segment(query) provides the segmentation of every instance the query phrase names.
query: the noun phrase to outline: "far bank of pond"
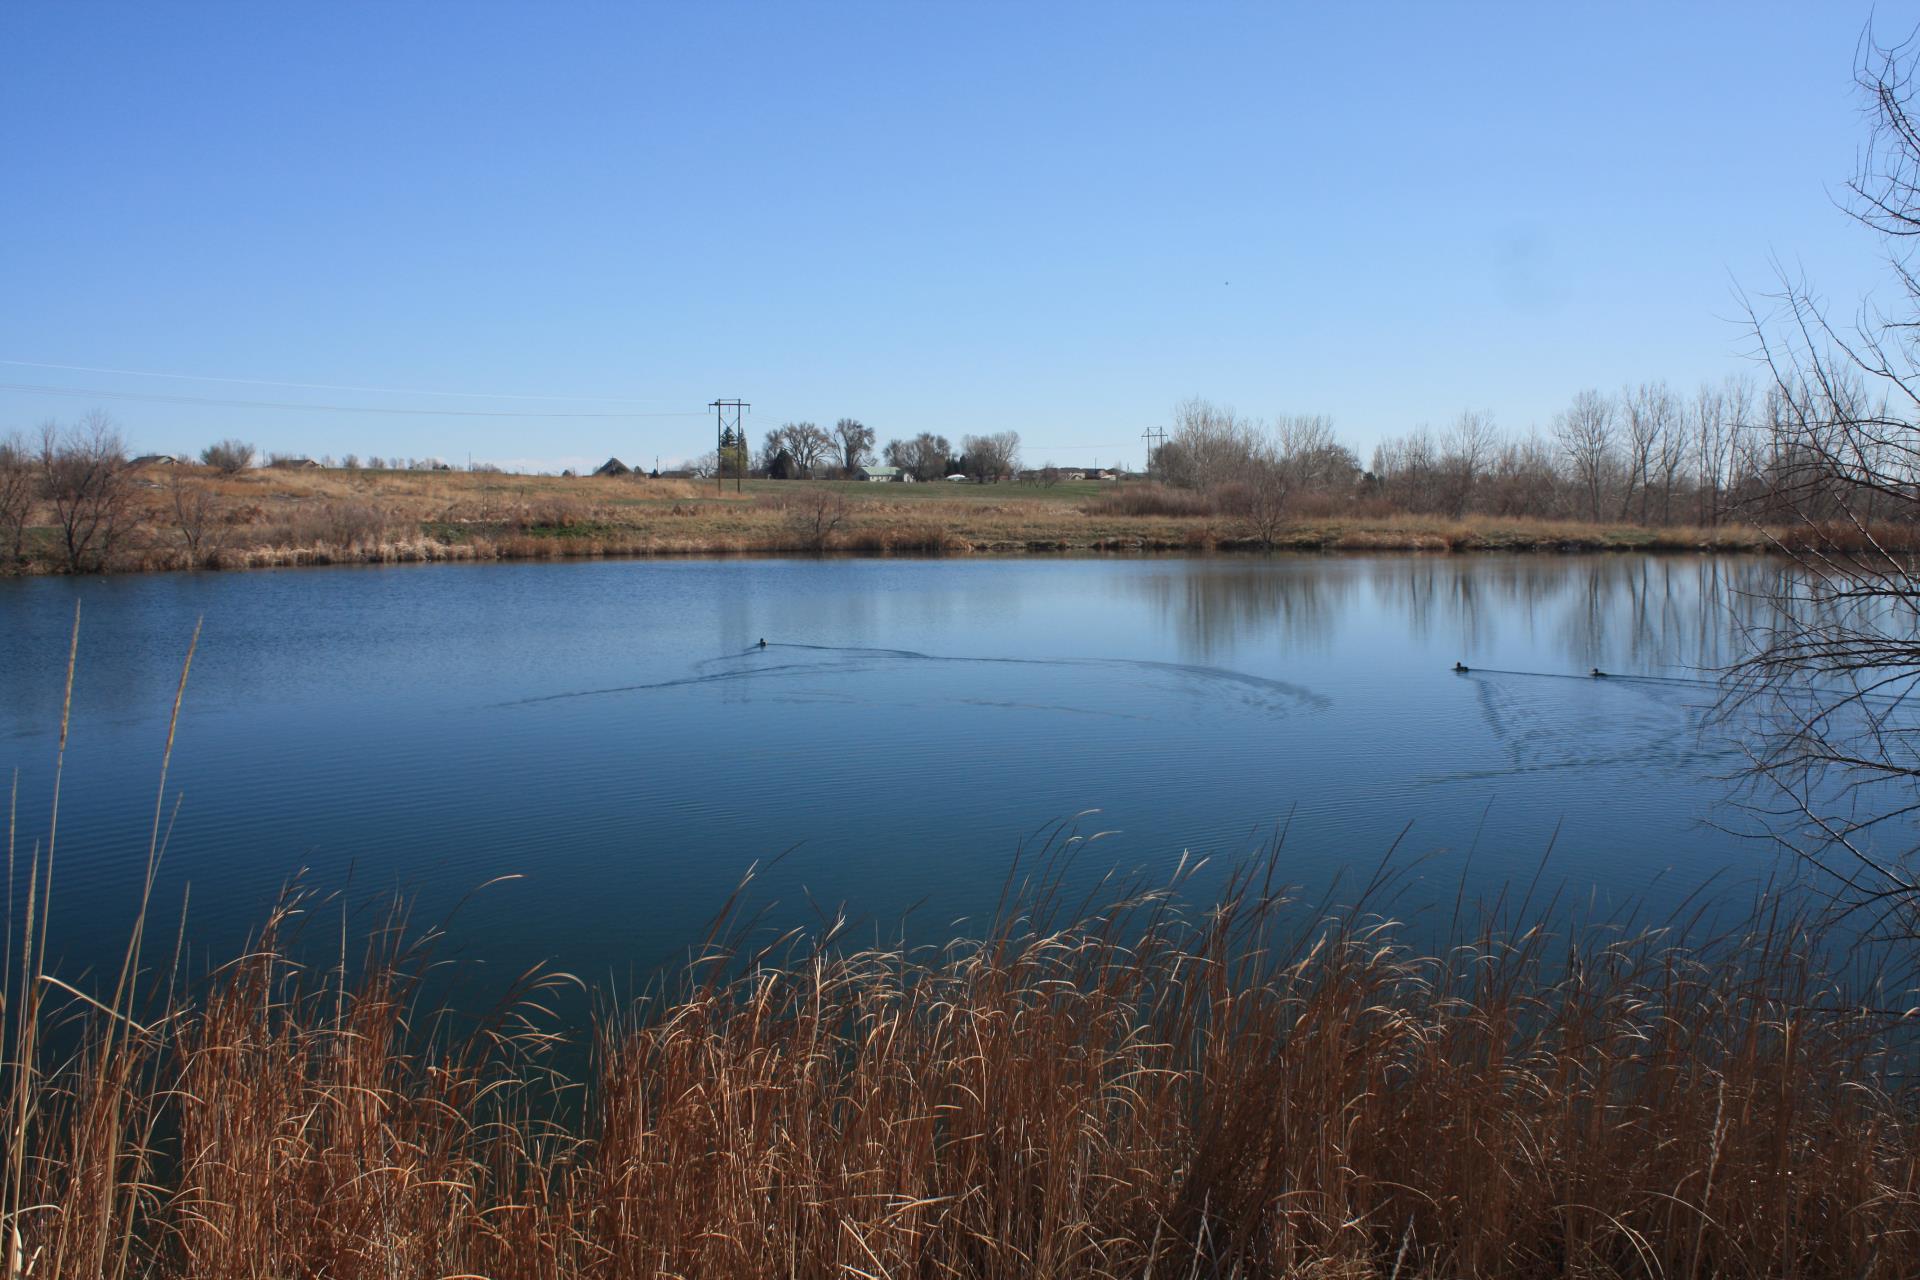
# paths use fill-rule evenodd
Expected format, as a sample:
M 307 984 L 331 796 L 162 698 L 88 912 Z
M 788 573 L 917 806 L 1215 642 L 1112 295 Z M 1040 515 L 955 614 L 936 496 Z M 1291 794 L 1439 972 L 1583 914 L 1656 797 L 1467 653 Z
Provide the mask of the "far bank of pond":
M 1261 530 L 1194 494 L 1129 483 L 881 485 L 822 481 L 751 481 L 738 489 L 678 479 L 512 476 L 457 472 L 256 471 L 229 478 L 182 466 L 164 475 L 143 471 L 122 527 L 105 554 L 81 557 L 81 568 L 117 571 L 581 558 L 844 553 L 860 555 L 1190 554 L 1281 551 L 1759 552 L 1807 536 L 1805 531 L 1769 531 L 1739 523 L 1704 527 L 1511 519 L 1491 516 L 1307 515 Z M 74 567 L 46 510 L 28 536 L 24 573 L 59 573 Z

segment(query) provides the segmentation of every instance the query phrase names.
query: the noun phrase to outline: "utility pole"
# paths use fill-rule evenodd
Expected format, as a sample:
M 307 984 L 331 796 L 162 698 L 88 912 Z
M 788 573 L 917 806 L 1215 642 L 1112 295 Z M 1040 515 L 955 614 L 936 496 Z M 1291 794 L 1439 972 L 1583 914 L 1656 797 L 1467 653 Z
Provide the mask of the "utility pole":
M 717 399 L 709 404 L 716 411 L 717 447 L 718 464 L 716 468 L 717 492 L 723 492 L 727 461 L 737 447 L 739 460 L 735 475 L 737 492 L 741 492 L 746 464 L 747 443 L 742 423 L 742 415 L 751 408 L 748 403 L 738 399 Z
M 1146 472 L 1149 480 L 1153 479 L 1155 459 L 1160 447 L 1164 445 L 1167 433 L 1161 428 L 1151 428 L 1143 433 L 1142 438 L 1146 443 Z

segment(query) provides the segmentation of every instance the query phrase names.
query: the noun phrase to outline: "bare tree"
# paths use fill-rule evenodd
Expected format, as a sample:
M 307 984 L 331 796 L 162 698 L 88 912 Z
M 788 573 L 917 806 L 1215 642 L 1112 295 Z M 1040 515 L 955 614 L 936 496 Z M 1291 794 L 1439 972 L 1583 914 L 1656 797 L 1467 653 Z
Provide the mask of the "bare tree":
M 783 425 L 768 430 L 753 460 L 754 469 L 769 473 L 782 452 L 788 452 L 786 441 L 789 425 Z
M 979 482 L 995 482 L 1010 477 L 1019 469 L 1020 435 L 1014 430 L 989 435 L 964 437 L 962 443 L 967 475 Z
M 888 443 L 884 453 L 886 464 L 912 474 L 917 481 L 937 480 L 947 474 L 947 465 L 951 457 L 951 445 L 944 436 L 923 432 L 910 441 L 895 440 Z
M 1595 389 L 1578 393 L 1569 409 L 1557 416 L 1554 425 L 1555 437 L 1576 482 L 1586 497 L 1589 519 L 1600 520 L 1603 489 L 1613 463 L 1614 443 L 1614 410 L 1610 401 Z
M 1496 447 L 1484 474 L 1476 485 L 1475 507 L 1494 515 L 1510 517 L 1550 517 L 1562 514 L 1565 485 L 1557 469 L 1553 447 L 1535 434 L 1523 440 L 1502 442 Z
M 1621 495 L 1618 518 L 1623 521 L 1629 517 L 1636 494 L 1640 497 L 1639 518 L 1644 523 L 1647 513 L 1650 474 L 1653 458 L 1664 423 L 1661 411 L 1660 389 L 1650 383 L 1625 390 L 1620 397 L 1621 417 L 1624 426 L 1625 482 Z
M 770 471 L 783 451 L 788 455 L 802 476 L 811 475 L 822 460 L 835 452 L 835 441 L 832 435 L 812 422 L 784 423 L 766 434 L 757 462 L 760 469 Z
M 25 441 L 16 433 L 0 439 L 0 567 L 10 572 L 20 567 L 23 561 L 26 531 L 32 510 L 36 489 L 32 455 Z
M 876 436 L 873 429 L 852 418 L 842 418 L 835 425 L 834 436 L 839 446 L 842 468 L 850 474 L 867 465 L 872 459 Z
M 1437 509 L 1441 487 L 1440 459 L 1429 428 L 1423 423 L 1405 436 L 1384 440 L 1375 449 L 1372 470 L 1383 493 L 1408 511 L 1427 512 Z
M 1299 492 L 1336 493 L 1350 491 L 1360 471 L 1358 460 L 1349 449 L 1336 439 L 1331 418 L 1316 414 L 1284 414 L 1275 419 L 1269 452 L 1285 465 L 1291 485 Z
M 253 444 L 232 437 L 209 445 L 200 454 L 202 463 L 228 476 L 248 469 L 257 453 Z
M 1662 523 L 1671 523 L 1673 494 L 1683 465 L 1692 448 L 1689 419 L 1678 397 L 1662 381 L 1642 385 L 1630 395 L 1630 416 L 1644 417 L 1649 440 L 1641 466 L 1641 523 L 1647 523 L 1656 494 L 1660 504 L 1659 518 Z
M 787 426 L 787 446 L 804 474 L 811 476 L 824 460 L 835 452 L 836 447 L 834 435 L 812 422 L 801 422 Z
M 1725 390 L 1704 382 L 1696 392 L 1689 408 L 1692 419 L 1692 439 L 1694 451 L 1694 483 L 1697 504 L 1695 522 L 1705 526 L 1717 525 L 1720 515 L 1721 492 L 1726 480 L 1729 434 L 1724 428 L 1728 408 Z
M 131 526 L 131 495 L 123 441 L 110 415 L 95 410 L 67 431 L 50 422 L 43 426 L 39 462 L 40 495 L 52 510 L 60 545 L 68 570 L 75 573 L 105 569 L 114 550 Z
M 1192 398 L 1174 407 L 1174 431 L 1156 452 L 1155 463 L 1163 482 L 1179 487 L 1210 490 L 1244 475 L 1246 468 L 1259 456 L 1266 442 L 1259 423 L 1201 398 Z
M 1790 821 L 1778 832 L 1809 861 L 1831 873 L 1848 904 L 1894 915 L 1909 936 L 1920 927 L 1920 873 L 1910 832 L 1920 774 L 1920 731 L 1909 708 L 1920 688 L 1920 578 L 1911 549 L 1920 517 L 1920 356 L 1911 339 L 1920 304 L 1914 245 L 1920 234 L 1920 126 L 1913 82 L 1918 53 L 1911 42 L 1883 46 L 1869 31 L 1855 75 L 1874 119 L 1871 138 L 1850 186 L 1852 216 L 1878 235 L 1903 297 L 1899 314 L 1864 309 L 1852 326 L 1833 325 L 1805 283 L 1784 279 L 1769 316 L 1750 306 L 1757 343 L 1772 379 L 1756 422 L 1742 428 L 1737 447 L 1735 493 L 1755 520 L 1789 528 L 1771 537 L 1793 566 L 1753 611 L 1751 656 L 1736 668 L 1726 707 L 1757 717 L 1751 748 L 1754 776 L 1786 799 Z
M 1498 443 L 1498 435 L 1491 412 L 1468 410 L 1461 413 L 1447 433 L 1439 466 L 1446 494 L 1445 505 L 1451 514 L 1457 516 L 1465 512 L 1473 500 L 1476 486 Z

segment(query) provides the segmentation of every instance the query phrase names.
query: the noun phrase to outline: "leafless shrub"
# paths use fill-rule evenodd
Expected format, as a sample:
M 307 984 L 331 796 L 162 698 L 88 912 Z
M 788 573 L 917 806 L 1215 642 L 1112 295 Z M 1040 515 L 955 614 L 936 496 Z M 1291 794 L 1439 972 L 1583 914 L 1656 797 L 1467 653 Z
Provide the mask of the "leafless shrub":
M 839 492 L 824 488 L 810 488 L 801 493 L 788 496 L 783 504 L 785 525 L 805 549 L 818 553 L 826 550 L 830 545 L 834 535 L 848 520 L 852 512 L 852 504 Z
M 228 438 L 210 445 L 203 449 L 200 456 L 202 463 L 225 475 L 237 474 L 248 469 L 257 453 L 253 444 L 234 438 Z
M 1216 497 L 1221 510 L 1235 520 L 1245 534 L 1265 548 L 1272 548 L 1286 525 L 1290 512 L 1289 501 L 1295 489 L 1291 469 L 1280 457 L 1259 457 L 1247 467 L 1241 478 L 1219 488 Z
M 335 547 L 345 550 L 377 545 L 388 535 L 388 514 L 375 504 L 352 501 L 338 501 L 324 504 L 321 508 L 325 541 Z
M 214 487 L 184 474 L 184 468 L 175 467 L 168 478 L 168 506 L 189 567 L 203 567 L 216 563 L 233 526 L 228 517 L 231 505 Z

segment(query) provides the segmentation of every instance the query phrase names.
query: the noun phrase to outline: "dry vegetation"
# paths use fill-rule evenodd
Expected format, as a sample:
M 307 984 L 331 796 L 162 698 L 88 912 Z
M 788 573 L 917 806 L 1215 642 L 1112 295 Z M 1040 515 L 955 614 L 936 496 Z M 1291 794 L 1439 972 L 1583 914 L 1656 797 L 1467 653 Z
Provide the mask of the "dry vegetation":
M 514 477 L 485 473 L 251 469 L 230 475 L 205 466 L 181 464 L 132 470 L 110 546 L 82 567 L 121 571 L 606 556 L 810 552 L 910 554 L 1233 551 L 1275 547 L 1303 550 L 1758 550 L 1768 545 L 1764 532 L 1747 526 L 1657 528 L 1482 516 L 1417 516 L 1397 513 L 1383 503 L 1333 505 L 1302 494 L 1274 527 L 1255 530 L 1241 512 L 1209 495 L 1137 482 L 1059 485 L 872 485 L 826 481 L 749 481 L 741 494 L 688 479 Z M 22 522 L 20 556 L 0 554 L 22 572 L 69 571 L 52 506 L 35 501 Z
M 559 979 L 536 980 L 478 1029 L 457 1032 L 417 1010 L 426 950 L 401 945 L 402 920 L 377 933 L 364 966 L 321 963 L 286 938 L 313 903 L 294 901 L 198 994 L 131 1019 L 129 997 L 102 1011 L 25 977 L 10 991 L 10 1055 L 31 1023 L 59 1020 L 69 1057 L 9 1081 L 7 1211 L 18 1230 L 14 1274 L 38 1277 L 565 1277 L 1722 1276 L 1905 1277 L 1920 1246 L 1920 1145 L 1914 1100 L 1885 1018 L 1839 1000 L 1788 920 L 1692 952 L 1596 932 L 1579 941 L 1490 931 L 1433 959 L 1398 946 L 1391 927 L 1352 913 L 1303 926 L 1245 879 L 1218 910 L 1191 924 L 1151 893 L 1064 928 L 1051 925 L 1044 892 L 982 940 L 939 951 L 842 950 L 834 933 L 770 956 L 710 951 L 665 998 L 600 1018 L 588 1077 L 576 1086 L 550 1067 L 556 1040 L 541 1005 Z

